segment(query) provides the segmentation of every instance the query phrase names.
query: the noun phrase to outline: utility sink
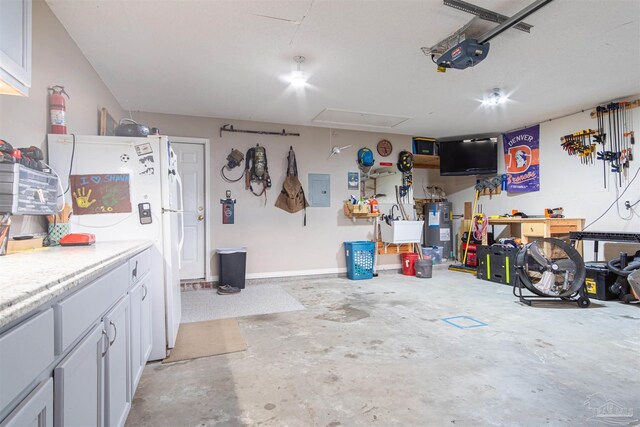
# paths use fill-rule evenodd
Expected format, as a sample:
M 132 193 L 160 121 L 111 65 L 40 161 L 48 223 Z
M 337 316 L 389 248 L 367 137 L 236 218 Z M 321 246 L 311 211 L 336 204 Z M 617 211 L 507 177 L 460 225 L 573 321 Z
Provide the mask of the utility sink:
M 424 221 L 406 221 L 402 220 L 400 221 L 393 221 L 390 225 L 385 222 L 380 222 L 381 239 L 383 243 L 401 244 L 402 243 L 420 243 L 423 230 Z

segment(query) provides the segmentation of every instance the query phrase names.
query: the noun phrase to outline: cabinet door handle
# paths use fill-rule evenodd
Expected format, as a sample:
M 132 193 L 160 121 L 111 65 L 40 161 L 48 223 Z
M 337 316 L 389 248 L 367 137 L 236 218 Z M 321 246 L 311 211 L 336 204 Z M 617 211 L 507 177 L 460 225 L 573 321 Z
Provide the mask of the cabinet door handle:
M 109 321 L 110 325 L 113 326 L 114 332 L 114 336 L 113 340 L 109 343 L 109 346 L 112 346 L 115 341 L 117 337 L 117 328 L 113 321 Z
M 142 286 L 144 290 L 144 294 L 142 298 L 142 302 L 143 301 L 145 300 L 147 296 L 148 290 L 146 286 L 146 284 L 143 284 Z
M 104 357 L 107 353 L 110 345 L 109 342 L 109 338 L 107 333 L 105 329 L 103 329 L 102 332 L 102 336 L 105 337 L 106 337 L 106 343 L 104 351 L 102 353 L 102 357 Z

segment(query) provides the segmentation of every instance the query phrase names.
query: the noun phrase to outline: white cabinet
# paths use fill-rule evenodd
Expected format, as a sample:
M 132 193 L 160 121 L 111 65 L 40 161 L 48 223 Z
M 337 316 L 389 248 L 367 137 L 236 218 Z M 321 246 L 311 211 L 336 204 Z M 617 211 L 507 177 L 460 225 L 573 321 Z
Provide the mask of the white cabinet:
M 102 322 L 93 328 L 89 335 L 54 369 L 55 391 L 55 418 L 57 427 L 70 426 L 123 426 L 131 404 L 129 336 L 130 332 L 130 315 L 129 296 L 124 296 L 116 306 L 105 315 Z
M 124 426 L 131 404 L 131 384 L 130 380 L 131 372 L 130 343 L 130 305 L 128 294 L 104 317 L 103 324 L 109 336 L 109 348 L 107 352 L 106 375 L 106 427 Z
M 115 265 L 91 282 L 35 311 L 21 322 L 0 334 L 0 427 L 38 426 L 72 427 L 77 426 L 120 427 L 124 425 L 130 409 L 133 395 L 151 351 L 151 321 L 149 254 L 148 250 Z
M 86 338 L 78 345 L 67 356 L 54 370 L 55 395 L 54 416 L 56 427 L 71 426 L 104 426 L 104 408 L 105 358 L 110 341 L 102 323 L 92 329 Z
M 28 90 L 31 85 L 31 49 L 32 27 L 32 0 L 0 0 L 0 93 L 28 95 Z
M 149 275 L 148 275 L 132 288 L 130 292 L 131 308 L 131 367 L 132 371 L 131 378 L 131 391 L 135 390 L 138 384 L 145 365 L 151 353 L 151 335 L 152 331 L 150 297 L 149 292 Z
M 152 336 L 153 330 L 151 301 L 150 284 L 151 275 L 147 275 L 142 285 L 143 289 L 141 320 L 142 327 L 141 328 L 142 335 L 141 339 L 142 355 L 142 369 L 150 357 L 152 349 Z
M 53 427 L 53 379 L 49 378 L 44 381 L 26 398 L 21 403 L 0 425 L 0 427 Z
M 54 319 L 53 310 L 49 309 L 32 317 L 4 334 L 0 335 L 0 412 L 19 396 L 26 389 L 35 387 L 35 383 L 38 374 L 47 368 L 54 360 Z

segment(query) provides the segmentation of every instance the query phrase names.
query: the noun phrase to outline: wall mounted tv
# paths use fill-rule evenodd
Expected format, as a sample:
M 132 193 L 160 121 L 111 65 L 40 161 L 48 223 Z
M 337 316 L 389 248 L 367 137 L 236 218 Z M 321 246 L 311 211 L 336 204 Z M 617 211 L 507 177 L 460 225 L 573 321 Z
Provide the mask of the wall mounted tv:
M 497 173 L 497 137 L 486 138 L 448 141 L 439 142 L 440 172 L 440 176 L 457 176 L 472 175 L 493 174 Z

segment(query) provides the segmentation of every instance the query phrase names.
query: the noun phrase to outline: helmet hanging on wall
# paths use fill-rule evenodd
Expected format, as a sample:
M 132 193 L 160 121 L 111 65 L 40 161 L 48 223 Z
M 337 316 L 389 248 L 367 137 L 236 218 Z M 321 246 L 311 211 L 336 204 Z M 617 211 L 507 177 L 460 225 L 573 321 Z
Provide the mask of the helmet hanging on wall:
M 413 166 L 413 155 L 409 151 L 403 150 L 399 154 L 397 165 L 399 171 L 404 173 L 412 170 Z
M 364 147 L 360 149 L 359 149 L 357 154 L 358 162 L 359 166 L 364 168 L 365 167 L 372 167 L 375 161 L 373 153 L 369 148 L 365 147 Z

